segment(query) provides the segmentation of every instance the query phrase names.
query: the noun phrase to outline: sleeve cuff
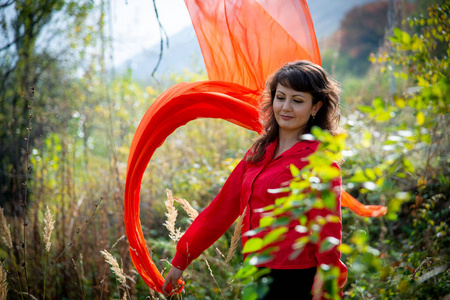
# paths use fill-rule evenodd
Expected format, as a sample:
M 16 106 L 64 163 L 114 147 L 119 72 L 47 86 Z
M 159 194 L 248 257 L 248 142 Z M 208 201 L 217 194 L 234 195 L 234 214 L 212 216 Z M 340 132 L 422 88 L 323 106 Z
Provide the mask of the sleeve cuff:
M 172 261 L 172 265 L 177 268 L 183 271 L 188 267 L 191 262 L 188 257 L 185 256 L 177 252 L 176 253 Z

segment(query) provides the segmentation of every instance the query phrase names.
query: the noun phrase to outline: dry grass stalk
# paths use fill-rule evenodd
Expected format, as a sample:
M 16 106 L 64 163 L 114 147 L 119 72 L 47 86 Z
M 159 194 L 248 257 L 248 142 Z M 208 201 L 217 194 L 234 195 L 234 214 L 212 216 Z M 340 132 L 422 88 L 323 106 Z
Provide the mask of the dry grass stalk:
M 164 202 L 168 211 L 166 214 L 167 218 L 167 219 L 163 225 L 169 230 L 169 237 L 175 242 L 176 242 L 181 238 L 182 234 L 179 228 L 177 230 L 175 227 L 175 223 L 178 213 L 178 212 L 174 206 L 174 197 L 172 196 L 172 192 L 168 189 L 166 189 L 167 197 L 167 201 Z
M 113 249 L 120 241 L 124 240 L 126 236 L 124 235 L 123 235 L 112 245 L 111 249 Z
M 195 219 L 198 215 L 199 214 L 198 211 L 193 208 L 188 201 L 180 197 L 174 197 L 174 200 L 179 203 L 189 216 L 192 221 L 196 220 Z
M 210 272 L 210 274 L 217 286 L 221 294 L 223 299 L 225 299 L 222 292 L 220 287 L 215 278 L 213 274 L 212 269 L 211 269 L 209 264 L 207 260 L 205 258 L 205 261 Z
M 12 242 L 10 230 L 3 212 L 3 208 L 0 208 L 0 233 L 2 233 L 1 236 L 2 239 L 4 244 L 10 249 L 13 247 Z
M 225 257 L 223 253 L 216 247 L 217 248 L 215 248 L 218 253 L 223 257 L 224 260 L 225 258 Z
M 2 264 L 0 264 L 0 300 L 6 300 L 7 298 L 8 287 L 7 284 L 7 273 L 4 269 Z
M 119 282 L 124 286 L 126 286 L 126 277 L 119 265 L 117 261 L 107 250 L 100 251 L 103 256 L 104 256 L 105 260 L 111 267 L 111 269 L 116 276 Z
M 226 262 L 229 262 L 233 257 L 235 253 L 239 240 L 240 240 L 241 232 L 243 225 L 243 220 L 246 213 L 246 208 L 245 208 L 242 214 L 239 216 L 238 221 L 235 227 L 231 242 L 230 248 L 227 255 Z
M 44 236 L 44 241 L 46 252 L 49 252 L 51 247 L 51 234 L 54 228 L 54 225 L 55 221 L 53 220 L 53 216 L 50 211 L 49 207 L 47 205 L 46 210 L 44 220 L 45 225 L 43 234 Z

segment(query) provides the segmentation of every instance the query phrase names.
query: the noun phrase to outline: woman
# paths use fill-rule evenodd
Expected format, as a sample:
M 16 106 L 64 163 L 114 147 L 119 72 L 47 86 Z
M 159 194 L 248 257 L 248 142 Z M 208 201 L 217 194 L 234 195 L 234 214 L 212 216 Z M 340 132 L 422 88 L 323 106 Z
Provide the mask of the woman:
M 339 84 L 327 76 L 326 72 L 319 66 L 308 61 L 296 61 L 285 65 L 269 78 L 266 85 L 266 94 L 262 109 L 262 121 L 265 126 L 265 133 L 260 136 L 231 174 L 218 195 L 211 203 L 195 220 L 177 244 L 177 251 L 172 262 L 172 267 L 166 277 L 163 289 L 170 283 L 174 288 L 177 281 L 189 264 L 220 237 L 246 208 L 242 232 L 258 227 L 261 215 L 254 210 L 273 204 L 278 195 L 267 193 L 268 189 L 278 188 L 292 179 L 289 166 L 293 163 L 299 170 L 308 164 L 304 159 L 317 149 L 318 141 L 302 140 L 300 136 L 310 132 L 312 126 L 318 126 L 334 135 L 339 132 Z M 294 241 L 305 234 L 293 230 L 296 224 L 290 224 L 290 229 L 281 243 L 279 249 L 274 255 L 275 259 L 261 266 L 272 269 L 271 275 L 273 279 L 269 294 L 265 299 L 269 299 L 283 289 L 295 287 L 296 296 L 304 295 L 301 299 L 311 298 L 311 290 L 317 266 L 321 264 L 332 264 L 340 267 L 341 273 L 345 274 L 346 267 L 340 260 L 340 253 L 335 249 L 320 254 L 315 244 L 307 244 L 301 254 L 293 260 L 289 259 Z M 341 240 L 341 222 L 327 224 L 323 229 L 321 235 L 334 237 Z M 336 209 L 332 213 L 340 216 L 340 177 L 333 182 L 333 189 L 336 194 Z M 328 211 L 315 209 L 309 212 L 308 218 L 312 219 L 319 215 L 326 215 Z M 340 279 L 341 287 L 345 282 L 345 277 Z M 243 244 L 248 239 L 244 235 Z

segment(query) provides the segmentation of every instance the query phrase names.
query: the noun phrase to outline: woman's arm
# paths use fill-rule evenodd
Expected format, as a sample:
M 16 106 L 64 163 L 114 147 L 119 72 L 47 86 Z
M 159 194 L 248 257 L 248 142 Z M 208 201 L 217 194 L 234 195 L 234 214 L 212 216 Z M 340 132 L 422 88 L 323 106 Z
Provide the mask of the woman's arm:
M 193 260 L 199 256 L 203 251 L 211 246 L 218 238 L 224 234 L 240 214 L 240 194 L 242 177 L 245 172 L 248 163 L 243 159 L 232 172 L 219 193 L 214 199 L 209 206 L 200 213 L 177 244 L 177 251 L 172 261 L 172 265 L 180 270 L 185 270 Z

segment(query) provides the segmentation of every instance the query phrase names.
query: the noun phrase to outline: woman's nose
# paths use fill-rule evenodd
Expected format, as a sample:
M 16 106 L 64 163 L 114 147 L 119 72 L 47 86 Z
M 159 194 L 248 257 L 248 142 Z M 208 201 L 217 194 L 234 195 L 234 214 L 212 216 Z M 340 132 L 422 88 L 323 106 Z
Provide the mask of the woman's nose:
M 291 110 L 291 106 L 290 99 L 286 99 L 283 104 L 282 110 L 283 109 L 285 111 L 289 111 Z

